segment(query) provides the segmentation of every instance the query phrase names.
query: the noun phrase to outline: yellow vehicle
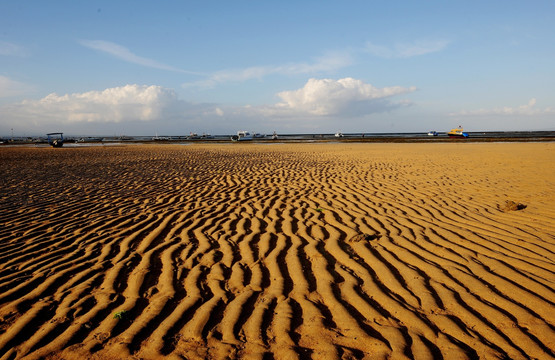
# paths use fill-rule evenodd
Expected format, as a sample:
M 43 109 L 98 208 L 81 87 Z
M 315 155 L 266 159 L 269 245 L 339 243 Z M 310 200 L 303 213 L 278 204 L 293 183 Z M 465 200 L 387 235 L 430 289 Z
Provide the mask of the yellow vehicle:
M 446 134 L 450 137 L 455 138 L 467 138 L 469 137 L 468 133 L 464 132 L 463 128 L 460 126 L 457 128 L 452 129 Z

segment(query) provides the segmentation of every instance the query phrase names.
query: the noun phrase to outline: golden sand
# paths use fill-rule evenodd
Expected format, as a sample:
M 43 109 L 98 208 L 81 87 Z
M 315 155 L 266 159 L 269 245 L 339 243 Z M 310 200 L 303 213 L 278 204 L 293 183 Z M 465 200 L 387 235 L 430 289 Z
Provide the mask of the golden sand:
M 108 359 L 132 358 L 240 359 L 555 359 L 555 143 L 457 143 L 437 144 L 213 144 L 62 148 L 0 148 L 0 359 L 79 358 Z M 525 206 L 510 210 L 508 201 Z

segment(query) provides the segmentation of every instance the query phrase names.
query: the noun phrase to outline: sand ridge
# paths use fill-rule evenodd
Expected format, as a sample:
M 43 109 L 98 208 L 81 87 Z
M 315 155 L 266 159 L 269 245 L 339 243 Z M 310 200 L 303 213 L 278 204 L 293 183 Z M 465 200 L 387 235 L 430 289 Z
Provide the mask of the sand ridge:
M 555 358 L 555 147 L 552 143 L 474 144 L 213 144 L 70 148 L 0 148 L 0 359 L 80 358 L 295 359 L 542 359 Z M 518 211 L 502 211 L 507 200 L 527 205 Z

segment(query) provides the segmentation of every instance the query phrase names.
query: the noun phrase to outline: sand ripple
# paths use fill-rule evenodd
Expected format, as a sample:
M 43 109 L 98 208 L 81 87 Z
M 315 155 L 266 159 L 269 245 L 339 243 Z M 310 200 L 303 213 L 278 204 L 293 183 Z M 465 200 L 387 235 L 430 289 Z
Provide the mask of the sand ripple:
M 204 145 L 192 146 L 142 146 L 70 149 L 0 149 L 0 359 L 79 358 L 107 359 L 131 357 L 151 359 L 163 357 L 277 359 L 492 359 L 555 359 L 555 170 L 552 144 L 419 144 Z M 509 199 L 528 205 L 524 210 L 502 212 L 499 207 Z

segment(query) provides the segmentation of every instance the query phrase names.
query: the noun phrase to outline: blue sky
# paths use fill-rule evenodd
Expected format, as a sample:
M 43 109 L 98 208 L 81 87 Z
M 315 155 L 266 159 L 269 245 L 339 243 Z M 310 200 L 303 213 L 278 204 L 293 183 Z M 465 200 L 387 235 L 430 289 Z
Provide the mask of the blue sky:
M 190 133 L 230 134 L 242 129 L 265 133 L 382 132 L 444 131 L 461 124 L 467 131 L 498 130 L 555 130 L 555 1 L 548 1 L 160 1 L 0 1 L 0 135 L 30 136 L 55 131 L 78 135 L 182 135 Z

